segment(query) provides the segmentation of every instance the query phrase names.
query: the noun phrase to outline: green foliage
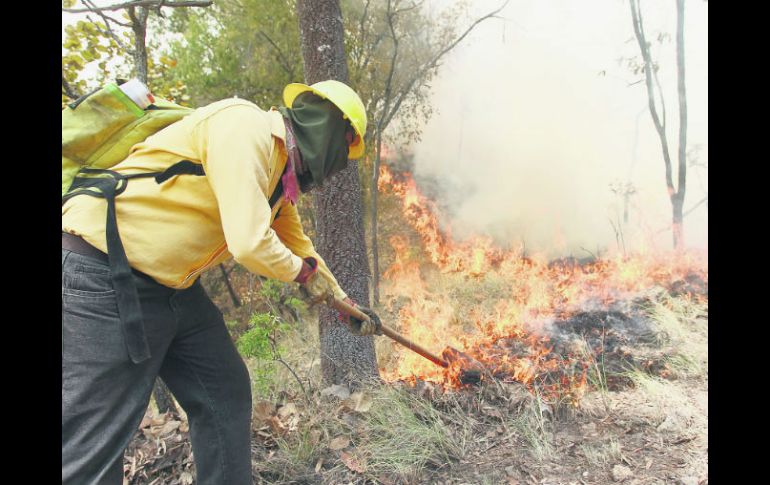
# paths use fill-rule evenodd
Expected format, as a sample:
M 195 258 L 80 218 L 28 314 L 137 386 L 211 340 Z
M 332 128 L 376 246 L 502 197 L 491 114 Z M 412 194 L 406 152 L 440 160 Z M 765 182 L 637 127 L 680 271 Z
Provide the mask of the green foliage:
M 62 46 L 62 77 L 78 95 L 84 94 L 105 83 L 118 77 L 127 77 L 130 69 L 124 59 L 128 54 L 115 40 L 104 34 L 106 27 L 105 23 L 80 20 L 73 24 L 65 26 L 64 30 L 65 36 Z M 63 93 L 62 98 L 62 106 L 72 100 Z
M 300 52 L 298 26 L 294 11 L 294 3 L 289 1 L 261 0 L 245 0 L 241 2 L 219 2 L 207 9 L 176 9 L 166 23 L 166 28 L 178 37 L 170 43 L 168 55 L 179 61 L 174 75 L 188 87 L 192 102 L 196 105 L 203 105 L 217 100 L 235 96 L 252 101 L 265 108 L 281 104 L 281 94 L 284 86 L 290 82 L 302 81 L 302 57 Z
M 272 358 L 274 350 L 274 339 L 277 332 L 287 330 L 289 326 L 273 314 L 269 313 L 254 313 L 249 321 L 250 327 L 237 341 L 236 346 L 238 350 L 243 356 L 261 359 L 268 359 Z
M 250 327 L 236 342 L 237 350 L 245 357 L 255 359 L 254 365 L 251 366 L 250 373 L 254 395 L 268 395 L 275 379 L 276 367 L 273 361 L 278 354 L 277 334 L 288 329 L 289 325 L 271 313 L 254 313 L 249 321 Z
M 297 315 L 301 314 L 307 311 L 307 304 L 302 300 L 297 298 L 293 290 L 290 285 L 277 280 L 264 279 L 259 292 L 265 303 L 272 309 L 277 310 L 281 305 L 289 308 Z

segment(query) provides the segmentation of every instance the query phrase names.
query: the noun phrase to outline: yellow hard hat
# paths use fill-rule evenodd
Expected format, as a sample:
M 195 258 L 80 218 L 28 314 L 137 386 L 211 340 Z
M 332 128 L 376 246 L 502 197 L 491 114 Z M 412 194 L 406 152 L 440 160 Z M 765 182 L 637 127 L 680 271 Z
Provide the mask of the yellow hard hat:
M 350 121 L 358 137 L 349 148 L 348 159 L 359 159 L 365 151 L 364 138 L 367 125 L 367 118 L 364 105 L 359 96 L 348 86 L 340 81 L 332 80 L 327 80 L 315 83 L 310 86 L 300 83 L 292 83 L 286 86 L 283 93 L 284 104 L 290 109 L 295 98 L 303 92 L 310 91 L 319 96 L 330 101 L 342 111 L 344 118 Z

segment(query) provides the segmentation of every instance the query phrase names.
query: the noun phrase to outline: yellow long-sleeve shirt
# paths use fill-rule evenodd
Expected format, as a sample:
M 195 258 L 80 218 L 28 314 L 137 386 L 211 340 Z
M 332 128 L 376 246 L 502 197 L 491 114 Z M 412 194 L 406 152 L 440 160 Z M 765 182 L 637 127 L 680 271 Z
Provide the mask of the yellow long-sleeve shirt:
M 206 176 L 178 175 L 159 185 L 151 177 L 130 180 L 125 191 L 116 197 L 116 214 L 121 239 L 131 266 L 166 286 L 178 289 L 190 287 L 204 271 L 232 257 L 250 271 L 263 276 L 289 282 L 298 275 L 304 257 L 311 256 L 319 260 L 319 273 L 333 283 L 338 299 L 346 296 L 304 232 L 295 206 L 283 199 L 271 210 L 268 200 L 279 181 L 287 160 L 284 121 L 277 110 L 264 111 L 246 100 L 228 99 L 203 107 L 133 147 L 129 156 L 111 169 L 123 174 L 161 171 L 183 159 L 202 164 Z M 79 236 L 106 253 L 106 200 L 85 195 L 70 198 L 62 207 L 62 230 Z

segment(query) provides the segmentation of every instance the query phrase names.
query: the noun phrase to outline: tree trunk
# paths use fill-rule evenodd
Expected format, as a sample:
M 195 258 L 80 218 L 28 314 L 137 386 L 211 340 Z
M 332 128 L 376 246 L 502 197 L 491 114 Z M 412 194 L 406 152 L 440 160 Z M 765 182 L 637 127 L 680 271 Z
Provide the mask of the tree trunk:
M 156 380 L 153 392 L 154 397 L 159 413 L 165 413 L 171 411 L 176 413 L 176 409 L 172 395 L 167 387 L 159 376 Z
M 369 271 L 364 236 L 362 199 L 357 164 L 349 163 L 347 168 L 325 181 L 324 186 L 314 190 L 315 215 L 317 236 L 316 248 L 342 287 L 355 302 L 367 305 L 369 298 Z M 344 35 L 342 18 L 338 0 L 297 0 L 297 9 L 306 83 L 310 84 L 329 79 L 348 82 L 348 72 L 344 47 Z M 319 311 L 319 327 L 322 375 L 327 383 L 357 385 L 363 381 L 379 377 L 375 354 L 373 337 L 357 337 L 352 335 L 347 328 L 339 323 L 336 312 L 323 306 Z
M 379 304 L 379 266 L 378 243 L 378 223 L 377 219 L 378 207 L 378 189 L 379 171 L 381 160 L 381 139 L 380 130 L 378 130 L 376 135 L 375 148 L 375 159 L 373 169 L 371 196 L 371 238 L 373 261 L 372 267 L 373 277 L 373 298 L 375 304 Z
M 683 201 L 682 197 L 677 196 L 672 198 L 672 208 L 673 216 L 672 221 L 673 243 L 674 249 L 678 251 L 684 248 L 683 229 Z
M 684 205 L 686 190 L 686 144 L 687 122 L 687 112 L 685 78 L 684 35 L 684 0 L 677 0 L 677 79 L 679 110 L 679 135 L 678 158 L 678 184 L 676 197 L 673 206 L 674 232 L 674 250 L 680 250 L 684 248 L 682 209 Z
M 131 27 L 134 34 L 134 47 L 133 51 L 134 65 L 137 78 L 142 82 L 147 84 L 148 76 L 148 65 L 146 43 L 146 35 L 147 21 L 150 10 L 146 7 L 131 7 L 129 10 L 129 16 L 131 20 Z

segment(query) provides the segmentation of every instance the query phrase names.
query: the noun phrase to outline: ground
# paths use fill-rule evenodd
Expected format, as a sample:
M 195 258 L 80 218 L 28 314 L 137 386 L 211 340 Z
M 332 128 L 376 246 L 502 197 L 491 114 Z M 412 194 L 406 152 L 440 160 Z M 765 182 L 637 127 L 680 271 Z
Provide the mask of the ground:
M 708 311 L 707 288 L 685 289 L 679 284 L 640 304 L 633 304 L 625 314 L 645 323 L 647 332 L 632 333 L 627 319 L 622 335 L 645 336 L 639 339 L 628 338 L 618 347 L 606 346 L 590 368 L 585 390 L 575 401 L 560 401 L 539 394 L 538 389 L 501 377 L 487 379 L 477 384 L 452 390 L 429 382 L 392 382 L 351 392 L 341 386 L 322 387 L 316 354 L 288 352 L 280 357 L 287 365 L 249 361 L 252 376 L 269 376 L 269 383 L 260 380 L 255 386 L 252 453 L 255 483 L 360 484 L 525 484 L 578 485 L 615 483 L 704 485 L 708 483 Z M 158 415 L 151 409 L 126 454 L 126 483 L 159 484 L 195 484 L 185 413 Z M 561 322 L 573 331 L 601 331 L 602 336 L 623 325 L 623 317 L 612 319 L 609 311 L 586 313 L 577 320 Z M 284 336 L 288 348 L 314 348 L 312 327 L 298 327 Z

